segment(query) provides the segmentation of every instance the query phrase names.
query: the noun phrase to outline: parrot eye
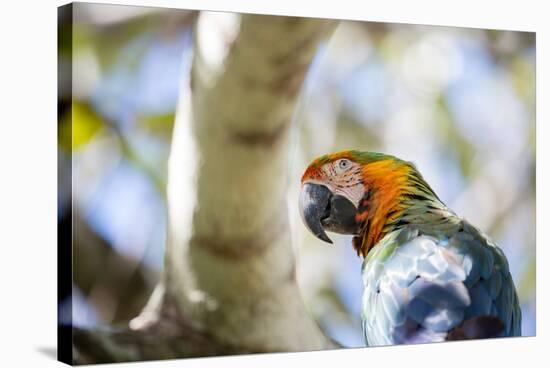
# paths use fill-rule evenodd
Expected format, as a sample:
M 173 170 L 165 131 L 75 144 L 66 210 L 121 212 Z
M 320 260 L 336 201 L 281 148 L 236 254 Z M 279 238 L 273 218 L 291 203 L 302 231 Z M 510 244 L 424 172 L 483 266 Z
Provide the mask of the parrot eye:
M 342 171 L 346 170 L 351 166 L 351 162 L 349 160 L 345 159 L 340 159 L 342 160 L 337 161 L 336 165 L 340 171 Z

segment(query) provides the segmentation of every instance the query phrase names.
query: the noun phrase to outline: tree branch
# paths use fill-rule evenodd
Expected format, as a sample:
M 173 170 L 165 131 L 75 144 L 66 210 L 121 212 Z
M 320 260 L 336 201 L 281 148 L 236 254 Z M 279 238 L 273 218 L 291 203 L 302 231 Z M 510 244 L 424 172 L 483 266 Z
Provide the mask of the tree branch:
M 304 306 L 295 277 L 295 260 L 291 245 L 286 200 L 290 124 L 304 78 L 320 41 L 331 33 L 337 23 L 330 20 L 221 13 L 201 13 L 196 28 L 190 87 L 183 85 L 174 129 L 168 181 L 168 235 L 163 279 L 144 310 L 129 326 L 136 331 L 106 335 L 101 332 L 78 332 L 75 336 L 76 349 L 82 361 L 93 362 L 96 355 L 101 356 L 102 351 L 85 354 L 86 346 L 93 342 L 109 349 L 118 360 L 214 355 L 243 352 L 306 351 L 334 347 L 334 343 L 325 337 Z M 131 354 L 118 353 L 115 347 L 126 343 Z M 151 348 L 150 355 L 134 346 Z

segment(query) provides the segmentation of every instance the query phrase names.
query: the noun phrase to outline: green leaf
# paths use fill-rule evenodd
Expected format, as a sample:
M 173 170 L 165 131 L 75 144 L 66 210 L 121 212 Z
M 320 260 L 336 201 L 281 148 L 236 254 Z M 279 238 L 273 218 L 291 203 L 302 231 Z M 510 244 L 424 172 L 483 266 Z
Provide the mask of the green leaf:
M 88 103 L 77 101 L 73 101 L 72 106 L 72 114 L 67 113 L 63 118 L 59 130 L 59 145 L 67 151 L 76 150 L 89 143 L 104 126 L 104 122 L 101 118 Z
M 157 115 L 140 115 L 137 119 L 139 127 L 151 133 L 162 136 L 167 137 L 171 137 L 174 124 L 175 120 L 175 112 L 169 112 L 169 113 Z

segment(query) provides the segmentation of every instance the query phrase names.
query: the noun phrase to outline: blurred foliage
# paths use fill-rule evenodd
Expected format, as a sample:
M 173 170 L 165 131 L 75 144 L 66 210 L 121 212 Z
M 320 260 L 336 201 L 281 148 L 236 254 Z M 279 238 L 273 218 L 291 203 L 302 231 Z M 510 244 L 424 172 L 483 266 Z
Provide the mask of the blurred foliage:
M 289 191 L 290 218 L 299 254 L 298 277 L 306 303 L 321 325 L 337 340 L 348 346 L 362 346 L 361 327 L 358 317 L 361 295 L 360 260 L 351 249 L 349 237 L 335 236 L 335 247 L 323 247 L 303 229 L 296 208 L 301 171 L 313 157 L 333 150 L 355 148 L 386 152 L 414 161 L 441 198 L 452 208 L 488 233 L 506 252 L 521 301 L 524 319 L 523 332 L 527 335 L 535 334 L 535 38 L 533 33 L 343 21 L 330 41 L 322 46 L 307 77 L 293 127 Z M 73 133 L 74 208 L 88 230 L 88 238 L 96 239 L 135 266 L 123 268 L 129 275 L 100 275 L 88 271 L 76 286 L 76 324 L 126 322 L 131 312 L 117 312 L 123 303 L 112 299 L 139 300 L 151 290 L 162 267 L 166 223 L 165 204 L 166 167 L 180 84 L 188 82 L 192 44 L 191 27 L 197 12 L 82 3 L 75 17 L 72 122 L 69 109 L 60 121 L 60 145 L 67 150 L 71 129 Z M 122 293 L 115 290 L 100 291 L 110 284 L 129 289 Z M 75 247 L 98 243 L 83 239 Z M 62 46 L 60 58 L 69 57 Z M 90 258 L 89 264 L 103 264 Z
M 90 105 L 78 101 L 72 103 L 72 116 L 66 115 L 60 124 L 59 143 L 62 148 L 69 152 L 73 149 L 76 150 L 90 142 L 98 131 L 100 131 L 104 124 L 102 119 Z
M 170 139 L 175 120 L 175 113 L 173 112 L 163 114 L 159 115 L 147 115 L 139 116 L 137 122 L 138 120 L 139 127 L 152 134 L 159 135 L 166 139 Z
M 165 223 L 165 210 L 166 164 L 175 114 L 179 77 L 175 75 L 168 91 L 172 98 L 164 107 L 146 106 L 128 96 L 137 91 L 131 84 L 143 70 L 143 62 L 152 45 L 166 44 L 173 48 L 167 53 L 180 64 L 196 12 L 192 11 L 171 12 L 152 9 L 90 4 L 80 4 L 74 8 L 74 18 L 62 17 L 61 21 L 67 23 L 74 21 L 72 40 L 69 33 L 61 34 L 59 52 L 60 64 L 69 68 L 72 60 L 72 83 L 62 84 L 59 92 L 61 105 L 58 134 L 60 150 L 73 154 L 73 193 L 75 217 L 78 221 L 74 243 L 75 251 L 74 319 L 76 324 L 91 325 L 98 323 L 111 324 L 126 323 L 140 311 L 157 281 L 162 263 Z M 110 204 L 120 205 L 118 214 L 112 212 Z M 142 215 L 133 210 L 136 206 L 142 209 Z M 72 172 L 63 170 L 62 175 L 70 176 Z M 137 242 L 131 238 L 133 234 L 141 239 Z M 139 194 L 135 193 L 136 188 L 142 188 Z M 69 208 L 61 202 L 60 208 Z

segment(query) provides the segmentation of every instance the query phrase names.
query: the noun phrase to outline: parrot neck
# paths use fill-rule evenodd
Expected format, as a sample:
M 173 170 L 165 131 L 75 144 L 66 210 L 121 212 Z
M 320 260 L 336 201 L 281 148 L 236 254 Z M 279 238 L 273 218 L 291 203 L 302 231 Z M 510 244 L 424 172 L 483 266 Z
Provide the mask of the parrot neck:
M 386 235 L 405 226 L 425 224 L 428 220 L 432 223 L 437 223 L 439 218 L 443 220 L 452 213 L 441 201 L 412 164 L 404 161 L 389 159 L 366 164 L 363 170 L 366 192 L 358 207 L 356 220 L 362 224 L 360 234 L 353 239 L 353 247 L 361 257 L 365 257 L 369 251 L 373 247 Z

